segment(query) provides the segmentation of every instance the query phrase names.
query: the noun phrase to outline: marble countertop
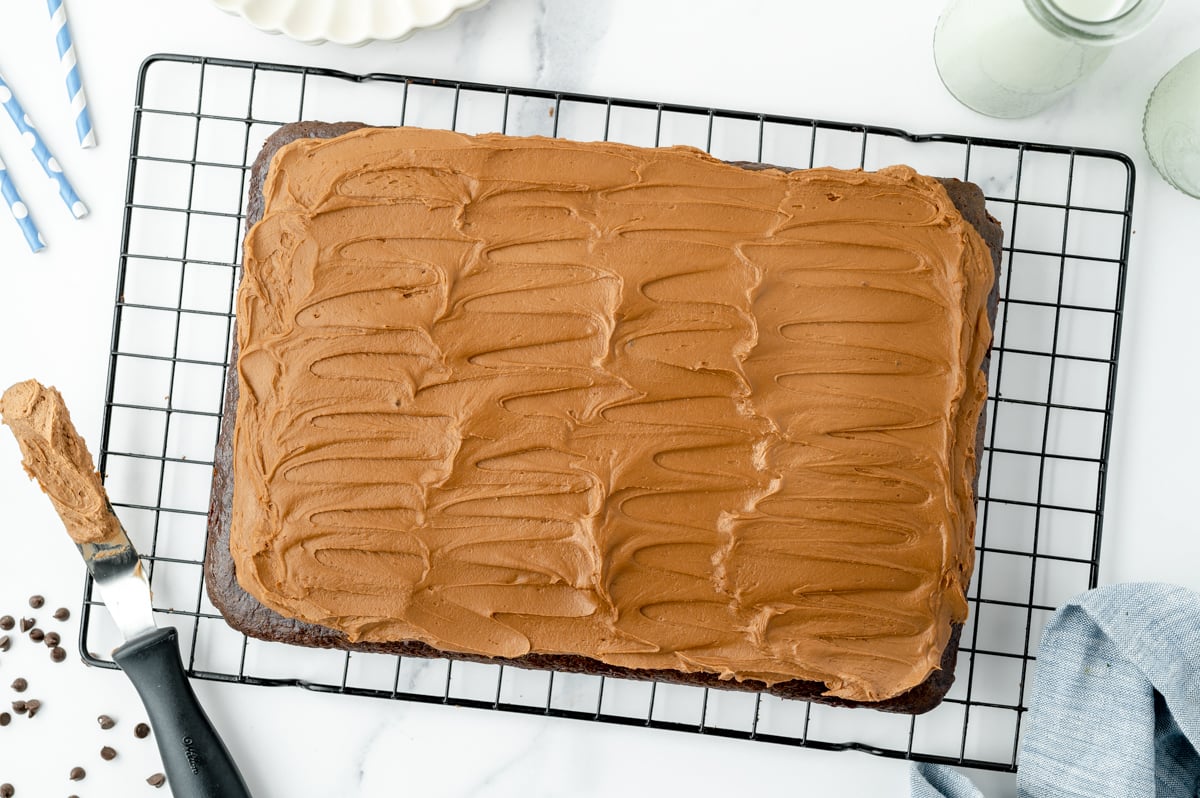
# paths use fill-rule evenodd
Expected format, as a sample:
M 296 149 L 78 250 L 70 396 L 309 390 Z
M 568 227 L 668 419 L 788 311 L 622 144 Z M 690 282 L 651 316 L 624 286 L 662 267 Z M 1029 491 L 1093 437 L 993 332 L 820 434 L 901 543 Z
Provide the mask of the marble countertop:
M 1200 12 L 1178 0 L 1139 38 L 1118 48 L 1093 79 L 1060 105 L 1033 119 L 998 122 L 960 107 L 939 84 L 929 44 L 942 0 L 795 3 L 778 0 L 501 0 L 399 44 L 312 47 L 264 34 L 202 0 L 168 3 L 131 0 L 70 4 L 72 27 L 101 146 L 84 152 L 74 145 L 43 3 L 27 0 L 0 10 L 0 67 L 42 129 L 93 213 L 75 223 L 45 190 L 7 123 L 0 125 L 0 146 L 38 219 L 50 249 L 31 256 L 13 223 L 0 219 L 0 385 L 34 376 L 64 392 L 84 437 L 96 447 L 100 431 L 137 66 L 152 52 L 172 52 L 323 66 L 358 72 L 384 71 L 879 124 L 921 132 L 948 132 L 1114 149 L 1134 157 L 1138 175 L 1100 581 L 1162 580 L 1200 588 L 1191 452 L 1200 447 L 1200 430 L 1189 422 L 1200 377 L 1187 363 L 1200 270 L 1196 269 L 1194 224 L 1200 205 L 1164 185 L 1148 163 L 1139 138 L 1142 107 L 1157 78 L 1200 43 Z M 200 681 L 195 688 L 235 753 L 256 796 L 335 795 L 356 798 L 397 794 L 505 796 L 723 794 L 744 790 L 766 794 L 906 795 L 907 765 L 858 753 L 832 753 L 601 724 Z M 5 511 L 0 537 L 0 614 L 33 615 L 67 641 L 67 662 L 51 664 L 46 649 L 23 638 L 0 658 L 0 699 L 14 700 L 7 685 L 21 675 L 44 705 L 39 715 L 0 729 L 0 782 L 12 782 L 19 796 L 161 794 L 143 782 L 160 768 L 152 742 L 133 738 L 132 727 L 145 716 L 131 687 L 119 673 L 82 666 L 75 643 L 84 570 L 45 499 L 26 481 L 12 437 L 0 433 L 0 491 Z M 990 796 L 1016 795 L 1012 775 L 973 772 Z M 119 720 L 116 728 L 103 732 L 94 719 L 103 712 Z M 65 624 L 48 617 L 60 605 L 74 612 Z M 37 612 L 25 603 L 36 592 L 49 602 Z M 88 771 L 78 784 L 66 778 L 76 764 Z M 104 744 L 118 749 L 115 761 L 99 759 Z

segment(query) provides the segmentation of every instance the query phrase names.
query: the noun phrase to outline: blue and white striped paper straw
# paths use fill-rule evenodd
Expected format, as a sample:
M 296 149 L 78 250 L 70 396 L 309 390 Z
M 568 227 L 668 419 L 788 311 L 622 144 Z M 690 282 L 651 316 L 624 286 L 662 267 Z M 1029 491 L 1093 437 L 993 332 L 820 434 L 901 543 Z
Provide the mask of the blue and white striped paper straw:
M 0 194 L 4 199 L 31 249 L 35 253 L 45 248 L 45 244 L 39 232 L 30 215 L 27 207 L 21 199 L 2 159 L 0 159 Z
M 68 25 L 65 6 L 62 0 L 47 0 L 59 56 L 64 73 L 67 90 L 75 120 L 75 125 L 81 148 L 96 147 L 96 139 L 88 111 L 86 98 Z
M 62 167 L 49 150 L 2 75 L 0 75 L 0 101 L 21 134 L 23 140 L 29 147 L 31 152 L 43 169 L 69 210 L 75 218 L 82 218 L 87 215 L 88 209 L 80 199 L 62 171 Z

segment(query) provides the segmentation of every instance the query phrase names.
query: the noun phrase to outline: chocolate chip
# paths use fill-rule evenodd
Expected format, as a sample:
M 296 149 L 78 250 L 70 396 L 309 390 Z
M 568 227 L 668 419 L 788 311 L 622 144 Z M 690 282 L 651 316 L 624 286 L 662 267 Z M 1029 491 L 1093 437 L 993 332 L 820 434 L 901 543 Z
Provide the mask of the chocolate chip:
M 0 652 L 4 652 L 8 651 L 11 646 L 11 641 L 10 636 L 4 635 L 0 637 Z
M 56 632 L 51 631 L 45 634 L 44 641 L 47 646 L 52 648 L 59 645 L 61 641 L 61 636 Z
M 0 784 L 0 798 L 12 798 L 15 794 L 15 788 L 9 783 Z
M 98 715 L 97 721 L 101 729 L 106 730 L 113 728 L 116 724 L 115 720 L 106 714 Z
M 8 631 L 14 628 L 15 624 L 15 619 L 10 615 L 5 615 L 0 618 L 0 630 Z
M 145 723 L 139 723 L 135 726 L 134 733 L 135 737 L 139 739 L 145 739 L 150 733 L 150 727 Z
M 34 594 L 30 597 L 28 601 L 30 608 L 39 609 L 43 607 L 45 603 L 45 600 L 43 596 Z
M 164 774 L 160 773 L 156 773 L 146 779 L 146 780 L 149 785 L 160 789 L 166 782 L 166 778 Z
M 31 640 L 35 642 L 42 642 L 45 637 L 45 633 L 40 628 L 34 627 L 28 633 Z
M 22 618 L 19 625 L 20 631 L 23 633 L 27 632 L 34 627 L 36 623 L 36 619 L 32 618 Z
M 50 654 L 51 660 L 57 663 L 60 663 L 64 661 L 66 657 L 66 651 L 60 646 L 56 646 L 51 649 Z
M 0 727 L 8 726 L 11 721 L 11 715 L 7 712 L 0 712 Z
M 81 767 L 77 766 L 72 768 L 69 774 L 69 779 L 73 781 L 82 781 L 86 776 L 86 771 Z
M 61 622 L 69 619 L 71 614 L 68 608 L 64 607 L 59 607 L 53 614 L 54 619 Z
M 28 686 L 27 680 L 19 677 L 11 683 L 11 689 L 17 692 L 24 692 Z
M 23 700 L 15 700 L 11 705 L 14 712 L 19 715 L 25 714 L 27 710 L 27 702 Z
M 106 761 L 111 761 L 118 755 L 115 749 L 109 746 L 105 746 L 101 748 L 100 753 L 101 758 Z
M 31 720 L 35 716 L 40 709 L 41 705 L 40 700 L 34 699 L 30 699 L 26 704 L 28 716 Z

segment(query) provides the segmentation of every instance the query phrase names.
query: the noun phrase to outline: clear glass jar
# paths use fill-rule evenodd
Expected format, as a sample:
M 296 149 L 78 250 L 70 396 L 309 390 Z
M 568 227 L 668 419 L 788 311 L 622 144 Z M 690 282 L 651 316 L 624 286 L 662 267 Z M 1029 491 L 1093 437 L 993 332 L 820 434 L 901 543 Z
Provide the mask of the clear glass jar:
M 1200 198 L 1200 49 L 1185 58 L 1165 75 L 1153 91 L 1146 109 L 1143 125 L 1145 146 L 1152 162 L 1161 175 L 1174 187 L 1193 197 Z
M 960 102 L 978 112 L 995 117 L 1015 118 L 1032 115 L 1051 105 L 1104 62 L 1111 46 L 1132 36 L 1144 28 L 1161 8 L 1165 0 L 951 0 L 939 19 L 934 38 L 934 60 L 943 83 Z

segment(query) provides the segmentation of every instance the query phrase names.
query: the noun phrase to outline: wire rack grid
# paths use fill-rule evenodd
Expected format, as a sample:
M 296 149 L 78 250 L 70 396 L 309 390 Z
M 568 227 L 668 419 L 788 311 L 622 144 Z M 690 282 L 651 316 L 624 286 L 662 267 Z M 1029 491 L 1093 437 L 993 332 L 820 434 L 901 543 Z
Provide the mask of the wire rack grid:
M 1088 149 L 945 135 L 918 135 L 872 126 L 383 74 L 353 75 L 323 69 L 161 54 L 145 61 L 137 87 L 100 462 L 114 506 L 146 562 L 160 620 L 179 627 L 187 671 L 193 677 L 549 715 L 827 749 L 855 749 L 892 757 L 1015 771 L 1022 719 L 1035 679 L 1035 644 L 1053 608 L 1096 582 L 1133 196 L 1134 168 L 1123 154 Z M 693 144 L 727 160 L 869 168 L 904 162 L 927 174 L 969 179 L 984 188 L 989 210 L 1005 227 L 1004 255 L 979 489 L 976 568 L 969 592 L 971 616 L 963 632 L 955 685 L 940 707 L 920 717 L 841 709 L 763 695 L 449 661 L 303 649 L 248 639 L 230 629 L 206 597 L 202 574 L 212 465 L 227 369 L 249 170 L 263 140 L 283 123 L 305 119 L 364 122 L 622 141 L 640 145 Z M 88 581 L 85 591 L 80 653 L 92 665 L 115 667 L 105 654 L 121 641 Z

